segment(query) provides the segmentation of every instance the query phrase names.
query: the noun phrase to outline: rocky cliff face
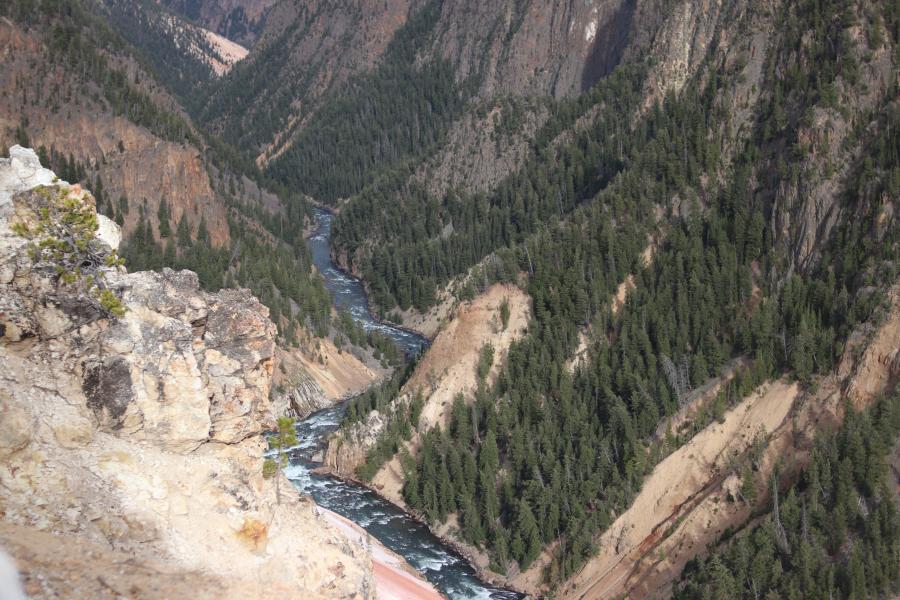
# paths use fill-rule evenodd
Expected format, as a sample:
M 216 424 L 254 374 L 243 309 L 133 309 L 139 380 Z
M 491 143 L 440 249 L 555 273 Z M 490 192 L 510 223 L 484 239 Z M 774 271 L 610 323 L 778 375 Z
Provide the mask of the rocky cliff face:
M 617 64 L 628 36 L 635 4 L 633 0 L 592 1 L 560 0 L 540 0 L 492 2 L 488 3 L 466 0 L 443 2 L 441 17 L 432 42 L 432 51 L 454 63 L 460 81 L 474 75 L 479 80 L 482 94 L 489 97 L 500 94 L 553 96 L 560 97 L 576 93 L 588 88 Z
M 319 384 L 306 372 L 301 372 L 286 380 L 285 388 L 281 391 L 273 394 L 273 410 L 275 414 L 293 416 L 301 418 L 331 405 L 332 403 L 327 397 Z
M 362 548 L 350 544 L 315 513 L 314 506 L 281 481 L 282 504 L 275 503 L 275 481 L 262 478 L 264 432 L 273 420 L 268 395 L 275 353 L 274 330 L 266 309 L 245 290 L 227 290 L 211 295 L 200 290 L 192 272 L 130 273 L 108 271 L 107 278 L 128 309 L 122 318 L 110 318 L 62 282 L 52 264 L 34 262 L 25 241 L 10 228 L 34 210 L 39 183 L 90 201 L 81 191 L 55 179 L 32 152 L 13 147 L 10 160 L 0 163 L 0 335 L 0 503 L 6 523 L 30 530 L 43 530 L 123 554 L 140 565 L 151 556 L 171 570 L 195 571 L 221 586 L 219 597 L 247 597 L 275 593 L 294 598 L 354 598 L 371 588 L 371 561 Z
M 273 390 L 271 395 L 275 414 L 304 418 L 312 413 L 332 406 L 336 403 L 356 395 L 387 375 L 387 371 L 371 359 L 363 360 L 347 349 L 339 350 L 329 338 L 316 338 L 304 332 L 304 339 L 298 348 L 277 348 L 276 361 L 278 365 L 273 378 Z

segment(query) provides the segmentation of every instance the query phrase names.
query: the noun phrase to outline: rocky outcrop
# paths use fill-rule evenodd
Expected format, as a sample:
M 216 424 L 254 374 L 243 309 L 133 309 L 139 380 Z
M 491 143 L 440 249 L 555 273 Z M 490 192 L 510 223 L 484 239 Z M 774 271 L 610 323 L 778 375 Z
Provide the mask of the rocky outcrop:
M 329 400 L 317 382 L 305 372 L 300 372 L 287 379 L 283 391 L 273 393 L 273 410 L 276 414 L 302 418 L 314 412 L 331 406 L 333 402 Z
M 316 338 L 308 332 L 302 330 L 300 347 L 279 347 L 276 351 L 276 361 L 278 365 L 273 378 L 272 402 L 275 414 L 303 418 L 316 411 L 330 407 L 360 393 L 385 376 L 388 371 L 366 356 L 360 357 L 347 349 L 339 350 L 329 338 Z
M 162 563 L 169 570 L 197 573 L 197 581 L 214 582 L 221 598 L 258 597 L 274 593 L 287 598 L 352 598 L 371 589 L 371 560 L 364 548 L 350 543 L 315 512 L 312 502 L 299 496 L 285 480 L 281 484 L 281 504 L 276 503 L 274 480 L 263 479 L 264 430 L 271 426 L 272 416 L 268 397 L 275 351 L 275 329 L 265 308 L 245 290 L 201 291 L 192 272 L 128 273 L 106 270 L 105 276 L 128 310 L 121 318 L 110 317 L 61 280 L 53 265 L 35 261 L 11 226 L 35 207 L 42 183 L 80 200 L 91 198 L 38 166 L 34 153 L 14 147 L 10 160 L 0 163 L 0 425 L 0 501 L 5 522 L 20 528 L 17 538 L 37 529 L 92 545 L 118 553 L 137 566 Z M 11 543 L 14 558 L 27 562 L 30 549 Z
M 377 445 L 380 436 L 386 428 L 388 423 L 378 410 L 374 410 L 367 415 L 364 421 L 354 424 L 332 437 L 329 441 L 323 463 L 329 468 L 342 475 L 353 476 L 357 467 L 365 463 L 368 453 Z
M 842 223 L 875 221 L 879 223 L 871 229 L 878 243 L 886 243 L 884 238 L 891 229 L 897 227 L 896 200 L 887 191 L 880 198 L 865 198 L 865 192 L 846 191 L 842 185 L 854 178 L 860 162 L 868 160 L 869 141 L 877 138 L 884 125 L 871 117 L 880 110 L 885 115 L 896 108 L 897 96 L 891 96 L 888 84 L 897 69 L 893 51 L 885 44 L 870 48 L 860 25 L 847 28 L 847 35 L 852 41 L 853 59 L 866 66 L 860 72 L 860 81 L 853 83 L 840 78 L 834 83 L 841 105 L 830 107 L 823 102 L 808 108 L 810 121 L 797 124 L 797 158 L 790 178 L 785 177 L 774 192 L 771 232 L 783 254 L 789 258 L 786 270 L 808 273 L 818 264 L 828 241 Z M 868 124 L 864 131 L 857 131 L 860 123 Z
M 449 60 L 455 65 L 459 82 L 473 76 L 479 81 L 482 95 L 492 97 L 502 94 L 561 97 L 574 94 L 588 88 L 617 64 L 628 36 L 635 2 L 631 0 L 594 1 L 564 0 L 540 0 L 485 2 L 474 0 L 457 0 L 443 3 L 442 12 L 432 43 L 432 52 Z

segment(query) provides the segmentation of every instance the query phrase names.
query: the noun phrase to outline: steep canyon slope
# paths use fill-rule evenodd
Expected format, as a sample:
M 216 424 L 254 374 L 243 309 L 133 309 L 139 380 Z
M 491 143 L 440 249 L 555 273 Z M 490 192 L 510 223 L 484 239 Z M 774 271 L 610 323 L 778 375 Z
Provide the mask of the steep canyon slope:
M 140 54 L 98 46 L 121 76 L 97 75 L 96 61 L 77 62 L 85 30 L 36 24 L 7 10 L 0 32 L 15 50 L 0 92 L 12 102 L 0 114 L 0 136 L 58 145 L 53 159 L 132 203 L 128 212 L 107 201 L 132 242 L 136 237 L 172 247 L 168 262 L 181 264 L 192 256 L 162 223 L 183 221 L 193 250 L 220 280 L 248 285 L 270 309 L 285 345 L 300 344 L 275 375 L 280 409 L 303 414 L 370 382 L 380 370 L 312 333 L 338 340 L 330 307 L 313 276 L 296 289 L 290 274 L 310 271 L 301 241 L 310 199 L 335 206 L 332 256 L 363 280 L 377 313 L 435 335 L 435 344 L 416 366 L 350 406 L 346 427 L 329 447 L 328 460 L 335 470 L 358 474 L 478 556 L 481 567 L 531 592 L 590 598 L 603 595 L 645 597 L 668 591 L 682 567 L 766 505 L 773 464 L 790 462 L 783 483 L 790 485 L 821 429 L 840 423 L 845 398 L 862 407 L 896 386 L 896 284 L 900 270 L 900 99 L 897 76 L 900 12 L 895 2 L 819 0 L 610 0 L 269 2 L 169 0 L 165 5 L 220 33 L 230 13 L 258 28 L 250 54 L 228 73 L 198 90 L 182 111 L 183 93 L 141 67 Z M 501 312 L 500 296 L 509 295 L 509 331 L 483 323 Z M 104 86 L 104 77 L 135 103 L 127 110 Z M 136 203 L 157 178 L 165 191 Z M 755 503 L 741 498 L 751 482 L 759 493 Z M 46 66 L 64 55 L 69 69 Z
M 446 138 L 343 199 L 334 230 L 334 251 L 345 264 L 366 279 L 376 303 L 389 315 L 425 313 L 452 294 L 472 298 L 496 282 L 523 282 L 534 306 L 528 336 L 513 346 L 486 403 L 435 427 L 412 418 L 413 436 L 430 442 L 394 463 L 391 491 L 430 522 L 488 553 L 494 570 L 538 590 L 556 587 L 580 596 L 598 579 L 600 588 L 647 597 L 663 587 L 700 548 L 698 524 L 718 532 L 748 517 L 748 506 L 719 509 L 709 503 L 724 496 L 721 464 L 699 463 L 698 479 L 657 485 L 656 470 L 680 460 L 714 437 L 720 451 L 744 453 L 742 442 L 728 432 L 716 438 L 711 413 L 736 428 L 742 409 L 763 402 L 765 416 L 799 415 L 824 425 L 840 419 L 801 412 L 839 372 L 858 328 L 876 328 L 894 309 L 889 301 L 898 274 L 898 113 L 896 8 L 872 2 L 637 2 L 618 64 L 585 93 L 568 98 L 483 98 L 480 88 L 461 86 L 469 102 L 442 125 Z M 634 541 L 615 523 L 639 501 L 666 507 L 667 493 L 682 493 L 675 506 L 708 484 L 719 490 L 704 500 L 695 521 L 670 544 L 636 534 Z M 663 445 L 658 432 L 691 398 L 737 364 L 740 373 L 710 405 L 680 424 Z M 355 425 L 355 438 L 368 444 L 370 462 L 389 447 L 404 454 L 379 407 L 368 425 Z M 417 46 L 415 65 L 439 64 L 456 74 L 458 51 L 429 64 L 431 36 L 453 4 L 444 2 Z M 764 424 L 773 454 L 783 456 L 782 419 Z M 633 542 L 637 560 L 611 580 L 602 579 L 605 566 L 634 559 L 619 552 Z M 566 584 L 598 550 L 602 556 L 572 588 Z M 793 392 L 749 398 L 764 382 Z M 872 371 L 872 389 L 895 378 Z M 896 347 L 889 346 L 883 358 L 892 374 Z M 851 384 L 844 373 L 837 385 L 866 386 L 864 374 Z M 647 498 L 638 494 L 650 482 L 661 495 Z M 681 521 L 650 523 L 662 533 Z M 406 414 L 415 418 L 420 407 L 410 404 Z
M 275 4 L 277 0 L 161 0 L 160 3 L 197 24 L 215 33 L 246 47 L 251 47 L 263 29 L 269 9 Z

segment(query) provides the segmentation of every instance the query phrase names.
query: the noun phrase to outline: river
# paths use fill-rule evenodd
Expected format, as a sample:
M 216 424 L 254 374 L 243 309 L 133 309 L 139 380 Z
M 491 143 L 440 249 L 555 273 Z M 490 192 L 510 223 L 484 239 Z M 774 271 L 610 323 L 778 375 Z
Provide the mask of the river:
M 474 569 L 468 561 L 431 533 L 428 528 L 364 486 L 327 475 L 312 473 L 321 464 L 312 458 L 324 448 L 327 437 L 337 429 L 346 408 L 346 403 L 313 414 L 297 425 L 299 445 L 290 451 L 290 465 L 284 470 L 287 476 L 299 490 L 311 495 L 318 504 L 348 518 L 358 524 L 387 547 L 403 557 L 441 592 L 453 600 L 490 599 L 522 599 L 522 594 L 489 586 L 479 580 Z M 317 227 L 308 240 L 315 266 L 321 272 L 338 308 L 346 308 L 366 330 L 375 329 L 391 337 L 408 356 L 414 356 L 428 345 L 427 339 L 418 334 L 379 322 L 371 314 L 364 289 L 360 281 L 339 270 L 330 259 L 330 238 L 333 216 L 326 211 L 317 208 L 315 214 Z
M 308 239 L 308 244 L 311 251 L 314 264 L 325 280 L 325 285 L 331 294 L 335 305 L 339 309 L 346 309 L 366 331 L 375 330 L 392 338 L 400 349 L 408 356 L 415 356 L 429 344 L 427 338 L 415 332 L 395 327 L 377 320 L 370 311 L 367 296 L 361 282 L 354 277 L 340 270 L 331 259 L 330 250 L 330 240 L 334 216 L 330 212 L 315 207 L 316 228 Z

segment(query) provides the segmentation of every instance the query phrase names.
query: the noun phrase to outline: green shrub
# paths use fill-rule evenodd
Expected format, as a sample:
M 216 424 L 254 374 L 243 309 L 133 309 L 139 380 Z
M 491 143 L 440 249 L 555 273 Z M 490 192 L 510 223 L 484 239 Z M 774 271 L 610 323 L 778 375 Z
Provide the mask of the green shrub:
M 92 299 L 96 306 L 109 316 L 122 317 L 127 309 L 119 297 L 109 288 L 106 276 L 108 268 L 116 269 L 122 267 L 125 262 L 95 237 L 99 225 L 92 195 L 86 193 L 79 195 L 73 194 L 70 188 L 55 186 L 42 186 L 35 189 L 36 203 L 34 214 L 12 224 L 13 232 L 28 240 L 30 257 L 37 263 L 50 263 L 56 269 L 57 281 Z

